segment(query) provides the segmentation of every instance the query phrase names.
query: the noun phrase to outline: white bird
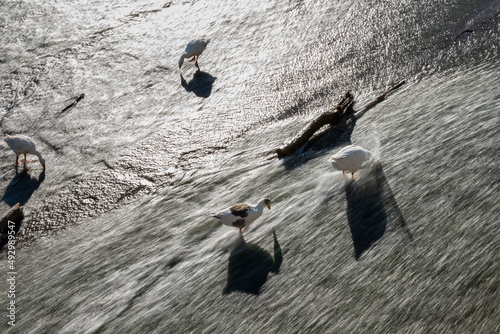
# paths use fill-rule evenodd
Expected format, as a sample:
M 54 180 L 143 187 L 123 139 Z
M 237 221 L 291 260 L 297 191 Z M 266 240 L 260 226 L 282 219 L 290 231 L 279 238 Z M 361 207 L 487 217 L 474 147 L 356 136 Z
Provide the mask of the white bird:
M 185 58 L 191 58 L 190 61 L 195 61 L 195 65 L 199 70 L 198 62 L 198 58 L 203 52 L 206 48 L 210 40 L 198 39 L 196 40 L 190 41 L 187 45 L 185 49 L 185 51 L 181 56 L 179 60 L 179 68 L 181 68 Z
M 40 153 L 36 150 L 36 146 L 32 139 L 26 136 L 21 135 L 17 135 L 13 136 L 5 135 L 3 139 L 8 145 L 16 154 L 16 166 L 19 164 L 18 159 L 20 154 L 24 154 L 24 164 L 26 167 L 26 154 L 32 154 L 37 156 L 40 162 L 45 170 L 45 160 Z
M 364 162 L 372 158 L 372 153 L 366 150 L 359 146 L 354 145 L 350 145 L 345 147 L 338 152 L 332 156 L 328 158 L 334 168 L 343 172 L 344 173 L 346 171 L 351 173 L 353 178 L 355 173 L 361 166 Z
M 270 210 L 271 206 L 271 200 L 267 198 L 262 198 L 257 205 L 253 205 L 244 203 L 238 203 L 233 205 L 229 208 L 224 210 L 217 213 L 212 214 L 211 216 L 217 218 L 226 225 L 231 226 L 238 227 L 240 233 L 244 233 L 244 228 L 250 224 L 262 215 L 263 209 L 265 204 Z

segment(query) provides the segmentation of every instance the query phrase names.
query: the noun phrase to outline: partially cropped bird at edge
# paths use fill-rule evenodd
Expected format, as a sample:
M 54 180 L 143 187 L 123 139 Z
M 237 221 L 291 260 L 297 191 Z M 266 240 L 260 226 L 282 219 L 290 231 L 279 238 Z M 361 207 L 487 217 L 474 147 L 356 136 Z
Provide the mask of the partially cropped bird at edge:
M 359 146 L 354 145 L 350 145 L 345 147 L 327 159 L 331 162 L 331 163 L 334 168 L 343 172 L 343 175 L 345 172 L 349 172 L 352 174 L 352 178 L 354 178 L 354 174 L 361 166 L 364 162 L 372 158 L 372 153 Z
M 186 45 L 185 51 L 181 56 L 179 60 L 179 68 L 181 68 L 184 62 L 185 57 L 186 58 L 191 58 L 190 61 L 195 61 L 195 65 L 199 70 L 198 60 L 199 56 L 203 53 L 207 46 L 210 41 L 209 39 L 199 39 L 191 41 Z
M 240 235 L 245 231 L 244 228 L 247 227 L 254 221 L 261 216 L 263 212 L 264 206 L 266 206 L 271 210 L 271 200 L 267 198 L 263 198 L 255 205 L 243 203 L 239 203 L 235 204 L 228 208 L 217 213 L 213 213 L 211 216 L 216 218 L 220 220 L 223 224 L 239 228 Z
M 21 135 L 17 135 L 11 136 L 6 134 L 3 138 L 10 148 L 15 152 L 16 156 L 16 166 L 20 165 L 19 164 L 19 157 L 22 153 L 24 156 L 24 165 L 25 167 L 27 162 L 26 157 L 27 154 L 32 154 L 37 156 L 40 162 L 45 170 L 45 160 L 39 151 L 37 151 L 36 146 L 33 140 L 27 136 Z

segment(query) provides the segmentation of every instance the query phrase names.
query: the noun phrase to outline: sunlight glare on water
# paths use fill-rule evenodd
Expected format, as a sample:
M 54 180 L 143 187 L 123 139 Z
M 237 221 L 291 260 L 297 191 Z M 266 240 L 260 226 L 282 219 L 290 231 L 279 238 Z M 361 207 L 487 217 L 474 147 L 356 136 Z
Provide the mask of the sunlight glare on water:
M 496 241 L 499 183 L 498 177 L 500 88 L 498 65 L 498 3 L 485 1 L 343 1 L 231 2 L 149 0 L 130 2 L 9 2 L 0 4 L 5 16 L 1 40 L 6 50 L 0 54 L 0 124 L 4 133 L 29 134 L 48 162 L 45 174 L 39 165 L 31 162 L 25 175 L 13 171 L 14 153 L 6 148 L 0 152 L 4 211 L 17 202 L 23 203 L 26 216 L 18 236 L 17 317 L 15 329 L 2 320 L 0 327 L 4 332 L 101 333 L 498 333 L 499 248 Z M 342 128 L 311 148 L 284 160 L 275 159 L 272 152 L 297 134 L 312 118 L 334 106 L 346 89 L 354 93 L 356 110 L 402 79 L 407 82 L 350 127 Z M 255 202 L 266 196 L 274 202 L 242 235 L 209 215 L 236 202 Z M 326 158 L 351 142 L 372 151 L 376 157 L 352 177 L 333 169 Z M 179 57 L 188 40 L 204 36 L 212 40 L 199 60 L 200 73 L 191 62 L 178 69 Z M 86 96 L 71 109 L 64 108 L 83 92 Z M 0 258 L 1 276 L 8 272 L 5 256 Z M 0 293 L 0 305 L 8 305 L 8 295 Z

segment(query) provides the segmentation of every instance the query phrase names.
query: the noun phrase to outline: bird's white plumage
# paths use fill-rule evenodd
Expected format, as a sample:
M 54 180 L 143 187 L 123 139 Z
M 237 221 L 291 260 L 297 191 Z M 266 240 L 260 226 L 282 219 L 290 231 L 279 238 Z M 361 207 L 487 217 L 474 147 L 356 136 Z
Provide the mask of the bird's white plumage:
M 246 227 L 261 216 L 263 212 L 264 206 L 266 206 L 270 209 L 271 202 L 268 198 L 263 198 L 255 205 L 251 204 L 239 203 L 219 212 L 212 214 L 212 217 L 217 218 L 225 225 L 232 226 L 240 228 L 240 232 L 242 232 L 243 228 Z
M 201 55 L 206 48 L 210 40 L 201 39 L 197 39 L 197 40 L 190 41 L 187 45 L 185 49 L 185 51 L 181 56 L 179 60 L 179 68 L 181 68 L 185 58 L 197 57 L 196 58 L 196 60 L 195 65 L 198 67 L 197 61 L 199 56 Z
M 242 217 L 237 216 L 231 212 L 230 208 L 222 211 L 214 214 L 212 216 L 221 220 L 225 225 L 232 226 L 234 222 L 242 218 Z M 249 225 L 250 223 L 254 221 L 262 215 L 263 211 L 263 205 L 259 207 L 250 204 L 247 210 L 247 216 L 243 219 L 245 219 L 245 225 Z
M 18 135 L 12 136 L 6 135 L 3 139 L 8 145 L 16 154 L 16 166 L 18 163 L 18 159 L 19 155 L 24 154 L 25 159 L 24 162 L 26 165 L 26 154 L 32 154 L 37 156 L 41 164 L 45 169 L 45 160 L 42 156 L 37 150 L 34 141 L 30 138 L 26 136 L 22 135 Z
M 359 146 L 354 145 L 350 145 L 345 147 L 330 157 L 329 156 L 329 160 L 334 168 L 341 171 L 345 171 L 349 172 L 354 173 L 358 170 L 365 161 L 369 160 L 372 156 L 371 152 L 370 152 Z

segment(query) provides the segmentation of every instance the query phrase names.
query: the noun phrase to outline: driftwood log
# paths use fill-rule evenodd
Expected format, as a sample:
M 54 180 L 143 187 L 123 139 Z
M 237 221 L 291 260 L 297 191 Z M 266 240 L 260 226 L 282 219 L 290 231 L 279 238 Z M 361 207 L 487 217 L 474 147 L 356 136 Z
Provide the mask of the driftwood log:
M 383 93 L 374 100 L 370 102 L 358 110 L 353 110 L 353 96 L 348 90 L 334 108 L 324 112 L 311 121 L 298 135 L 289 142 L 276 150 L 277 155 L 280 159 L 290 155 L 307 143 L 314 134 L 319 130 L 325 126 L 329 127 L 320 133 L 323 134 L 331 130 L 332 128 L 341 124 L 350 118 L 357 120 L 363 116 L 368 110 L 385 99 L 386 95 L 402 86 L 406 81 L 402 81 L 400 82 Z
M 23 208 L 18 202 L 0 217 L 0 231 L 4 231 L 8 226 L 8 222 L 11 221 L 18 225 L 20 224 L 24 217 Z

